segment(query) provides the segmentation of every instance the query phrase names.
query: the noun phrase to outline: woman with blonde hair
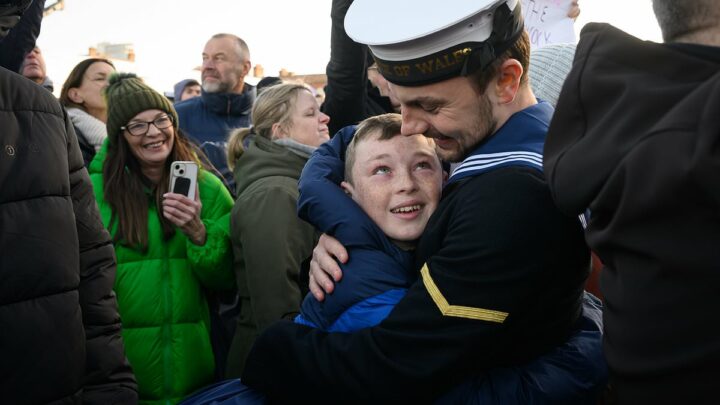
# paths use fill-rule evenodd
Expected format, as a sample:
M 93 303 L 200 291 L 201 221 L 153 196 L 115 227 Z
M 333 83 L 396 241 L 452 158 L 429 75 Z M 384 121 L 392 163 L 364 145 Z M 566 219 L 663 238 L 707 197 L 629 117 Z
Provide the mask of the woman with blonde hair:
M 241 305 L 235 334 L 228 359 L 227 377 L 239 377 L 244 367 L 246 357 L 257 335 L 273 322 L 282 319 L 293 319 L 298 313 L 303 297 L 298 279 L 302 262 L 310 256 L 316 240 L 316 233 L 313 227 L 296 216 L 296 206 L 298 195 L 297 183 L 301 172 L 311 153 L 321 144 L 329 139 L 328 127 L 329 117 L 321 112 L 313 94 L 301 84 L 279 84 L 265 89 L 256 100 L 252 111 L 253 127 L 237 130 L 231 135 L 228 147 L 228 163 L 234 170 L 238 196 L 232 212 L 231 230 L 236 278 Z
M 108 140 L 90 164 L 91 178 L 103 223 L 113 237 L 117 260 L 117 276 L 114 286 L 122 319 L 126 353 L 138 380 L 140 403 L 151 404 L 177 403 L 189 394 L 213 381 L 215 366 L 210 336 L 210 315 L 204 291 L 233 288 L 228 219 L 233 201 L 221 180 L 209 172 L 201 153 L 191 144 L 178 128 L 177 114 L 169 100 L 149 87 L 133 74 L 118 74 L 111 77 L 106 92 L 108 108 L 107 128 Z M 195 199 L 168 190 L 173 161 L 189 161 L 199 166 Z

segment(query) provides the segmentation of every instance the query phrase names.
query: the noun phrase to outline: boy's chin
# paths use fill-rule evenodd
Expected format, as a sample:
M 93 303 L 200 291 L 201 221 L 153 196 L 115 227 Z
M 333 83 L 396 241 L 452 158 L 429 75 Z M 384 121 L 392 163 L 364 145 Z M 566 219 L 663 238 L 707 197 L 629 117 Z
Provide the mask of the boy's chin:
M 390 238 L 390 241 L 401 249 L 404 250 L 414 250 L 417 244 L 418 238 L 412 239 L 405 239 L 407 238 L 400 239 L 396 239 Z

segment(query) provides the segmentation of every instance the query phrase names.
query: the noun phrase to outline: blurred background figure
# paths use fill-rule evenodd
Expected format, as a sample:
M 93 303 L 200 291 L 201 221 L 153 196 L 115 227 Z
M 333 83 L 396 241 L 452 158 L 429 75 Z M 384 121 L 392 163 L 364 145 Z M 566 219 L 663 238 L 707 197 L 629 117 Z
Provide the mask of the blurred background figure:
M 347 34 L 344 27 L 344 18 L 353 0 L 332 0 L 331 13 L 331 34 L 330 44 L 331 48 L 330 59 L 326 68 L 327 84 L 324 90 L 324 100 L 321 110 L 333 118 L 330 124 L 330 133 L 334 134 L 345 126 L 356 124 L 366 118 L 377 115 L 398 111 L 399 103 L 391 101 L 388 96 L 387 85 L 378 73 L 374 78 L 374 82 L 369 76 L 377 73 L 376 69 L 368 69 L 375 62 L 367 47 L 352 40 Z
M 210 316 L 204 291 L 234 287 L 228 224 L 233 199 L 220 180 L 208 171 L 203 156 L 178 129 L 177 115 L 169 100 L 153 90 L 133 74 L 119 74 L 111 77 L 106 92 L 108 105 L 107 140 L 90 165 L 90 172 L 103 223 L 109 230 L 114 240 L 118 264 L 118 275 L 115 285 L 121 314 L 127 355 L 137 376 L 141 403 L 175 403 L 195 390 L 213 381 L 215 365 L 210 335 Z M 168 192 L 171 165 L 172 161 L 191 161 L 199 165 L 196 199 L 192 200 L 183 195 Z
M 262 90 L 266 88 L 274 85 L 283 83 L 282 79 L 278 77 L 274 76 L 267 76 L 263 78 L 256 84 L 256 91 L 257 95 L 261 94 Z
M 39 47 L 35 46 L 24 58 L 20 71 L 21 75 L 40 85 L 52 93 L 54 90 L 54 86 L 52 80 L 47 75 L 46 63 Z
M 550 103 L 553 107 L 556 106 L 559 95 L 566 78 L 571 69 L 575 52 L 576 44 L 550 44 L 540 48 L 531 50 L 528 73 L 532 90 L 536 97 Z
M 233 168 L 237 183 L 238 197 L 232 212 L 231 228 L 236 278 L 240 301 L 240 313 L 228 360 L 227 377 L 239 377 L 244 367 L 246 357 L 256 337 L 270 324 L 281 319 L 293 319 L 298 313 L 306 288 L 300 286 L 298 278 L 304 260 L 310 257 L 317 239 L 314 227 L 298 218 L 296 211 L 298 192 L 297 184 L 301 172 L 312 152 L 329 138 L 328 125 L 329 117 L 321 112 L 313 94 L 305 85 L 287 83 L 265 88 L 257 99 L 252 112 L 254 127 L 236 130 L 231 136 L 228 147 L 228 161 Z
M 367 69 L 367 78 L 377 90 L 381 96 L 387 98 L 391 103 L 393 112 L 400 113 L 400 102 L 394 97 L 390 91 L 388 81 L 378 72 L 377 63 L 372 63 Z
M 109 60 L 100 58 L 91 58 L 80 62 L 73 68 L 65 82 L 61 91 L 60 102 L 66 109 L 77 135 L 85 166 L 88 167 L 93 158 L 107 137 L 106 127 L 107 113 L 107 106 L 102 92 L 107 87 L 109 76 L 115 71 L 115 67 Z
M 186 79 L 181 81 L 174 85 L 174 91 L 173 95 L 174 103 L 177 103 L 192 98 L 201 96 L 202 89 L 200 83 L 193 79 Z

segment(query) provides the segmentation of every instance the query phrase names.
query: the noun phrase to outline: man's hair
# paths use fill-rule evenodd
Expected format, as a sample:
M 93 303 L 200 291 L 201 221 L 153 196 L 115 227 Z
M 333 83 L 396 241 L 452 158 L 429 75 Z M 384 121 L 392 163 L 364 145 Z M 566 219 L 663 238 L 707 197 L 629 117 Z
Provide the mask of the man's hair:
M 237 36 L 233 34 L 225 33 L 219 33 L 212 36 L 211 39 L 215 39 L 230 38 L 236 42 L 238 52 L 237 53 L 238 58 L 242 61 L 250 61 L 250 53 L 249 48 L 247 44 L 244 40 Z
M 352 184 L 352 171 L 355 161 L 355 149 L 359 143 L 376 136 L 378 140 L 382 141 L 389 140 L 401 134 L 401 129 L 402 119 L 400 114 L 392 113 L 388 113 L 368 118 L 359 123 L 352 140 L 346 149 L 345 158 L 345 180 Z
M 468 76 L 478 92 L 483 93 L 491 81 L 499 74 L 502 63 L 509 59 L 514 59 L 519 61 L 523 69 L 523 73 L 520 79 L 521 86 L 528 84 L 528 75 L 530 55 L 530 41 L 527 32 L 524 29 L 517 41 L 506 51 L 484 70 L 479 69 Z
M 716 0 L 653 0 L 653 8 L 665 42 L 670 42 L 674 41 L 680 37 L 717 26 L 718 22 L 720 3 Z

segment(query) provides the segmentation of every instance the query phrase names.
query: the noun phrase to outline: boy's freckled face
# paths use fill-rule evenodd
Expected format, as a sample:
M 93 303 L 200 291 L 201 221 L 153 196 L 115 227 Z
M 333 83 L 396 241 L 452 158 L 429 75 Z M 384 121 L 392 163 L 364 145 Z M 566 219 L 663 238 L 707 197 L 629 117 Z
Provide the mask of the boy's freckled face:
M 376 135 L 356 144 L 355 154 L 356 158 L 352 171 L 352 184 L 343 181 L 342 186 L 389 238 L 394 241 L 411 242 L 420 237 L 430 217 L 437 207 L 440 197 L 443 178 L 443 172 L 432 141 L 422 135 L 403 136 L 398 135 L 389 140 L 378 140 Z

